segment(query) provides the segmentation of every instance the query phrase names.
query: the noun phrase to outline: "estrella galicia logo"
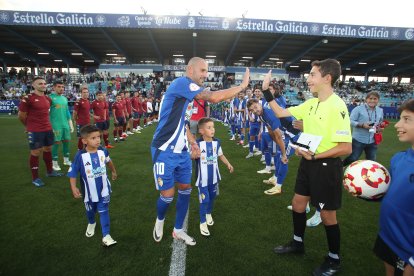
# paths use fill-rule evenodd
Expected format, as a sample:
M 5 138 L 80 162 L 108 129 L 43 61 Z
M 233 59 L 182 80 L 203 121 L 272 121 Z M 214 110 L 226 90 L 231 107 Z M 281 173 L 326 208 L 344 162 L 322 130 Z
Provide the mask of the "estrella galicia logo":
M 226 19 L 224 19 L 222 23 L 222 28 L 224 29 L 228 29 L 230 24 L 228 20 Z
M 106 17 L 103 15 L 97 15 L 95 18 L 96 24 L 99 25 L 105 25 L 106 21 Z
M 319 32 L 319 25 L 317 24 L 312 24 L 311 27 L 311 32 L 315 34 Z
M 195 19 L 193 17 L 189 17 L 188 22 L 188 27 L 190 28 L 194 28 L 195 26 Z
M 405 35 L 406 39 L 411 40 L 414 38 L 414 29 L 412 28 L 410 28 L 406 30 Z
M 9 21 L 10 17 L 8 13 L 6 12 L 1 12 L 0 15 L 0 22 L 4 22 L 4 23 Z
M 397 29 L 393 29 L 391 32 L 391 37 L 396 38 L 398 38 L 399 34 L 399 30 Z
M 130 24 L 130 20 L 129 16 L 122 16 L 118 18 L 117 23 L 120 26 L 129 26 Z

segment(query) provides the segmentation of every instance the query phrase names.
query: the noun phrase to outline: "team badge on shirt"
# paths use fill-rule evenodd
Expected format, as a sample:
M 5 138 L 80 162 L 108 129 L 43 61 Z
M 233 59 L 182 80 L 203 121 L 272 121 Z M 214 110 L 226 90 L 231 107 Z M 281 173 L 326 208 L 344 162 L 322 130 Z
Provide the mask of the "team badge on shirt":
M 157 181 L 159 186 L 162 187 L 163 185 L 163 181 L 161 177 L 158 177 Z
M 194 91 L 192 92 L 199 90 L 200 88 L 197 84 L 193 83 L 192 82 L 189 86 L 190 91 Z

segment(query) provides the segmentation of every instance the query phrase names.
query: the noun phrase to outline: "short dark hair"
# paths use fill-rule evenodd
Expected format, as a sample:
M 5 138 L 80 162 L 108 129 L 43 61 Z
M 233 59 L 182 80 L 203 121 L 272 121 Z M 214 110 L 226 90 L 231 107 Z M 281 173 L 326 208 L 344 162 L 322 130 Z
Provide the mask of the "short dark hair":
M 94 94 L 98 95 L 99 94 L 103 94 L 103 92 L 102 91 L 98 91 Z
M 326 59 L 321 61 L 317 60 L 313 61 L 311 64 L 312 68 L 314 66 L 319 67 L 319 71 L 321 72 L 322 77 L 323 77 L 329 74 L 332 78 L 331 83 L 332 87 L 334 86 L 336 82 L 339 78 L 341 74 L 341 66 L 339 61 L 335 59 Z
M 63 85 L 64 84 L 62 80 L 56 80 L 53 82 L 53 86 L 59 85 Z
M 398 112 L 401 113 L 406 110 L 412 112 L 414 112 L 414 99 L 409 99 L 405 101 L 404 101 L 398 109 Z
M 40 76 L 37 76 L 33 78 L 32 83 L 36 82 L 35 81 L 40 79 L 41 80 L 46 80 L 44 78 Z
M 250 107 L 255 103 L 259 103 L 259 100 L 254 98 L 251 99 L 250 98 L 247 102 L 247 106 L 246 104 L 248 111 Z
M 209 122 L 214 122 L 211 118 L 205 117 L 204 117 L 200 119 L 198 123 L 198 128 L 200 128 L 204 125 Z
M 367 99 L 372 96 L 376 97 L 376 98 L 380 99 L 380 97 L 379 93 L 375 91 L 372 91 L 368 93 L 365 98 Z
M 80 129 L 80 134 L 82 138 L 86 138 L 89 134 L 96 132 L 100 132 L 100 129 L 98 128 L 94 125 L 89 124 L 84 126 Z

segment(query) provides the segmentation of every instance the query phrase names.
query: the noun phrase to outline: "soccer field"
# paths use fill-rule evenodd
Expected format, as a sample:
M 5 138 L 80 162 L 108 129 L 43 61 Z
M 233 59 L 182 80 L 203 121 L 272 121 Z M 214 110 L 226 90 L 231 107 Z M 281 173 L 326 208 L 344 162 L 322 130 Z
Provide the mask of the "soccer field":
M 141 134 L 130 136 L 126 142 L 115 144 L 116 148 L 110 150 L 110 155 L 117 169 L 118 179 L 112 182 L 113 192 L 110 205 L 111 235 L 119 244 L 110 248 L 102 248 L 99 220 L 94 238 L 85 238 L 87 222 L 82 202 L 72 197 L 68 177 L 46 178 L 44 162 L 40 159 L 40 175 L 47 185 L 41 189 L 32 185 L 28 162 L 29 149 L 23 127 L 15 116 L 0 116 L 0 130 L 2 134 L 0 148 L 1 186 L 0 275 L 168 275 L 170 267 L 172 248 L 171 232 L 175 218 L 175 198 L 167 214 L 162 243 L 153 242 L 152 234 L 156 213 L 156 201 L 158 197 L 153 178 L 150 145 L 155 126 L 144 129 Z M 309 275 L 322 261 L 327 252 L 327 245 L 324 227 L 308 228 L 305 235 L 306 254 L 302 256 L 279 256 L 271 252 L 274 246 L 285 243 L 292 238 L 292 224 L 291 213 L 286 207 L 291 201 L 298 162 L 298 157 L 291 157 L 288 176 L 283 187 L 283 194 L 279 196 L 268 196 L 262 192 L 269 187 L 261 181 L 271 176 L 257 174 L 256 171 L 264 167 L 257 158 L 246 160 L 247 150 L 230 141 L 225 127 L 216 122 L 216 137 L 221 139 L 224 153 L 236 170 L 232 175 L 221 165 L 222 182 L 213 214 L 215 223 L 210 229 L 211 237 L 205 238 L 199 232 L 199 224 L 197 190 L 192 191 L 189 216 L 189 234 L 195 237 L 198 245 L 187 248 L 186 275 Z M 377 234 L 380 203 L 361 200 L 353 197 L 344 191 L 342 208 L 338 213 L 338 219 L 341 229 L 341 239 L 342 275 L 384 275 L 383 263 L 371 252 Z M 404 150 L 409 146 L 398 142 L 393 123 L 385 130 L 384 141 L 378 151 L 378 161 L 388 167 L 391 156 L 398 151 Z M 77 148 L 74 136 L 71 147 L 72 158 Z

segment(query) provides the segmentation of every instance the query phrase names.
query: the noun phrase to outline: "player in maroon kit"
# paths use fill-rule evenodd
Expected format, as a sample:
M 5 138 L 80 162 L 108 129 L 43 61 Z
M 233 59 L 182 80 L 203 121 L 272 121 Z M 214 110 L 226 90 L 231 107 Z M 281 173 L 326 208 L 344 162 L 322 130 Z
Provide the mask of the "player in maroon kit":
M 135 93 L 134 91 L 134 96 L 132 97 L 131 102 L 133 118 L 133 132 L 138 133 L 140 133 L 139 122 L 140 124 L 140 118 L 142 115 L 142 108 L 140 100 L 140 97 L 142 101 L 142 96 L 140 96 L 138 91 L 136 91 Z
M 75 103 L 73 113 L 73 118 L 76 123 L 77 127 L 78 147 L 79 150 L 83 149 L 84 145 L 83 145 L 81 136 L 80 135 L 80 129 L 85 125 L 90 124 L 90 111 L 89 92 L 87 87 L 82 87 L 81 90 L 81 99 L 80 99 Z
M 125 115 L 124 106 L 121 101 L 121 95 L 118 94 L 116 97 L 116 101 L 112 105 L 112 114 L 114 118 L 114 128 L 113 133 L 115 142 L 118 142 L 117 134 L 119 138 L 119 141 L 124 141 L 124 137 L 122 135 L 122 128 L 125 123 Z
M 55 171 L 52 169 L 52 159 L 51 148 L 54 142 L 54 136 L 49 116 L 49 111 L 51 104 L 51 99 L 44 94 L 46 91 L 46 81 L 40 77 L 35 77 L 32 83 L 32 85 L 34 92 L 24 97 L 19 106 L 18 118 L 26 128 L 28 136 L 30 151 L 30 156 L 29 160 L 32 176 L 32 183 L 37 187 L 41 187 L 45 185 L 43 181 L 39 177 L 38 169 L 39 167 L 39 157 L 42 152 L 43 154 L 43 159 L 46 165 L 47 171 L 47 176 L 52 177 L 64 175 Z
M 104 100 L 106 104 L 105 109 L 106 107 L 106 115 L 108 130 L 108 135 L 109 135 L 110 119 L 110 114 L 109 110 L 110 106 L 107 98 L 107 94 L 103 93 Z M 111 142 L 108 142 L 109 146 L 111 146 L 110 143 Z
M 125 120 L 122 126 L 122 137 L 126 138 L 129 135 L 126 132 L 127 120 L 128 122 L 129 114 L 127 108 L 127 102 L 125 97 L 125 93 L 123 92 L 119 92 L 119 94 L 117 94 L 121 96 L 121 98 L 120 102 L 122 103 L 124 112 Z
M 91 108 L 93 112 L 93 116 L 96 127 L 100 129 L 102 134 L 104 143 L 106 148 L 113 148 L 113 146 L 109 145 L 108 138 L 109 134 L 108 133 L 109 126 L 107 122 L 106 112 L 107 108 L 107 102 L 106 102 L 102 92 L 99 90 L 96 94 L 96 100 L 92 101 Z
M 131 101 L 130 92 L 128 91 L 125 92 L 125 96 L 126 112 L 127 112 L 126 117 L 126 128 L 127 132 L 126 133 L 127 135 L 131 135 L 135 133 L 131 132 L 131 127 L 133 126 L 132 111 L 132 105 Z
M 142 108 L 143 112 L 144 122 L 144 127 L 148 126 L 147 125 L 147 98 L 145 97 L 143 97 L 143 101 L 141 103 Z

